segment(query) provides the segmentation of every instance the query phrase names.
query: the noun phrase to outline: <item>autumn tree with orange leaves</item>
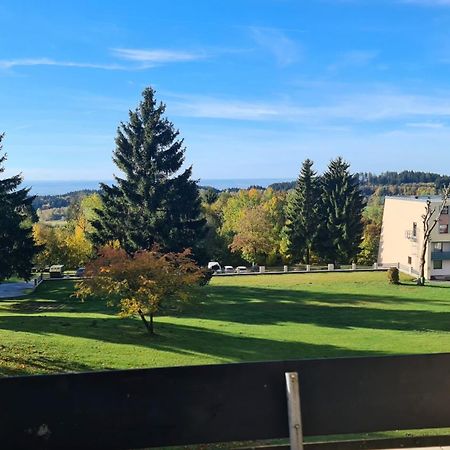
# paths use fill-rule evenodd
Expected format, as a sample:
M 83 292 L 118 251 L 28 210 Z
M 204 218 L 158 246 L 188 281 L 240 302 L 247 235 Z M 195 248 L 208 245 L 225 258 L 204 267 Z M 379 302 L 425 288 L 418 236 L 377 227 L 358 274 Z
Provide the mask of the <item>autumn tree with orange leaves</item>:
M 121 316 L 129 316 L 136 315 L 140 317 L 150 335 L 154 335 L 154 316 L 160 311 L 169 309 L 177 310 L 184 304 L 200 297 L 200 288 L 208 279 L 207 273 L 193 262 L 190 250 L 186 250 L 180 253 L 161 253 L 158 248 L 129 255 L 121 248 L 104 247 L 98 257 L 86 266 L 86 278 L 77 284 L 76 296 L 83 299 L 93 296 L 105 298 L 109 305 L 119 305 Z

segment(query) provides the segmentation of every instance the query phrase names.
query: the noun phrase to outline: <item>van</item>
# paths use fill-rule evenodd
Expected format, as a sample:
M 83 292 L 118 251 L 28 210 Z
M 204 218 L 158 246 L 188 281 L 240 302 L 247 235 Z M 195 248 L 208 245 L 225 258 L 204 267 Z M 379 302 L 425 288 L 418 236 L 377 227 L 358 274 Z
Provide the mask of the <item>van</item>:
M 63 278 L 64 274 L 64 266 L 62 265 L 56 264 L 58 265 L 54 265 L 50 266 L 49 270 L 50 278 Z
M 222 273 L 222 269 L 221 265 L 217 262 L 213 261 L 210 261 L 208 264 L 208 269 L 212 270 L 216 273 Z

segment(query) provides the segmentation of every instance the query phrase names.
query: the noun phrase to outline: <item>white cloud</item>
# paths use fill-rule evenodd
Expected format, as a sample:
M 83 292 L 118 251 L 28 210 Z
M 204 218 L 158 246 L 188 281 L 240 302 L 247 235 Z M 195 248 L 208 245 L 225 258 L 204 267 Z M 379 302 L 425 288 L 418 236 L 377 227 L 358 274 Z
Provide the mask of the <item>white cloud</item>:
M 160 49 L 140 49 L 120 48 L 116 48 L 112 50 L 113 55 L 119 58 L 127 60 L 141 63 L 147 67 L 159 64 L 179 62 L 184 62 L 198 60 L 207 56 L 203 53 L 199 53 L 184 51 L 179 51 Z
M 450 0 L 402 0 L 401 2 L 403 3 L 416 4 L 424 6 L 450 6 Z
M 349 132 L 334 132 L 318 133 L 310 130 L 298 129 L 286 130 L 282 133 L 261 127 L 256 131 L 251 133 L 246 130 L 237 133 L 233 126 L 223 128 L 222 132 L 217 131 L 214 135 L 205 135 L 201 130 L 194 134 L 189 134 L 186 139 L 191 159 L 195 162 L 194 169 L 197 176 L 208 178 L 242 178 L 265 177 L 296 178 L 301 162 L 308 157 L 315 161 L 315 168 L 320 172 L 325 169 L 330 159 L 340 155 L 350 162 L 354 172 L 365 171 L 380 172 L 388 170 L 424 170 L 442 172 L 442 161 L 447 162 L 450 143 L 450 130 L 397 130 L 389 133 L 371 130 L 353 130 Z M 210 164 L 211 148 L 214 148 L 214 166 Z M 238 159 L 241 163 L 236 165 L 236 154 Z M 435 157 L 427 158 L 431 154 Z
M 135 63 L 132 65 L 127 65 L 114 63 L 108 64 L 71 61 L 63 61 L 45 57 L 33 58 L 22 58 L 5 60 L 0 60 L 0 69 L 12 69 L 16 67 L 49 66 L 66 67 L 85 68 L 107 70 L 141 70 L 168 63 L 192 61 L 206 57 L 202 54 L 182 51 L 162 50 L 164 49 L 154 50 L 126 49 L 120 48 L 112 49 L 112 54 L 117 58 L 129 61 Z
M 219 99 L 218 98 L 189 96 L 182 96 L 170 102 L 170 111 L 176 115 L 190 117 L 197 117 L 221 119 L 250 120 L 263 120 L 277 117 L 280 113 L 280 109 L 279 105 L 240 101 Z
M 256 27 L 250 27 L 251 35 L 255 42 L 274 56 L 279 65 L 285 66 L 293 63 L 298 60 L 300 53 L 299 45 L 285 35 L 286 34 L 279 30 L 274 28 Z
M 441 123 L 433 122 L 414 122 L 410 123 L 407 123 L 406 126 L 412 128 L 432 129 L 441 129 L 445 127 L 445 124 Z
M 338 61 L 329 66 L 329 69 L 335 71 L 340 70 L 344 68 L 351 67 L 361 67 L 365 66 L 371 62 L 377 57 L 378 53 L 377 51 L 357 50 L 353 50 L 355 51 L 350 51 L 343 54 L 339 57 Z
M 170 95 L 170 113 L 178 116 L 220 119 L 264 121 L 280 121 L 306 123 L 315 125 L 336 122 L 369 122 L 374 123 L 384 121 L 407 120 L 411 123 L 419 123 L 423 124 L 428 120 L 432 125 L 427 128 L 436 127 L 436 122 L 441 121 L 450 117 L 450 92 L 445 95 L 441 93 L 434 95 L 416 95 L 399 92 L 392 92 L 374 91 L 370 93 L 357 93 L 332 97 L 319 104 L 306 104 L 294 99 L 287 101 L 260 102 L 242 101 L 200 96 L 188 96 Z
M 71 67 L 88 68 L 108 70 L 123 70 L 127 69 L 123 66 L 115 64 L 103 64 L 89 63 L 69 61 L 60 61 L 48 58 L 24 58 L 22 59 L 0 60 L 0 69 L 10 69 L 15 67 L 36 66 L 48 66 Z

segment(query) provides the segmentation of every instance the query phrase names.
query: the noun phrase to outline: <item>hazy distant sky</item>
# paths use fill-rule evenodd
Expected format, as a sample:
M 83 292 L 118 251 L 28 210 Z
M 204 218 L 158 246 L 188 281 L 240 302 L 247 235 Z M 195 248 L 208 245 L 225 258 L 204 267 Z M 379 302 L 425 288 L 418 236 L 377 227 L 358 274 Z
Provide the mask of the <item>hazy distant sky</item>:
M 450 0 L 259 0 L 35 1 L 3 0 L 0 4 L 0 130 L 8 133 L 3 145 L 8 154 L 7 173 L 22 171 L 27 179 L 110 179 L 115 169 L 111 159 L 117 125 L 137 103 L 144 86 L 156 87 L 158 98 L 167 103 L 167 115 L 180 130 L 187 146 L 186 161 L 194 164 L 195 177 L 218 178 L 295 177 L 302 160 L 310 156 L 321 171 L 332 156 L 343 155 L 356 171 L 416 169 L 450 173 Z

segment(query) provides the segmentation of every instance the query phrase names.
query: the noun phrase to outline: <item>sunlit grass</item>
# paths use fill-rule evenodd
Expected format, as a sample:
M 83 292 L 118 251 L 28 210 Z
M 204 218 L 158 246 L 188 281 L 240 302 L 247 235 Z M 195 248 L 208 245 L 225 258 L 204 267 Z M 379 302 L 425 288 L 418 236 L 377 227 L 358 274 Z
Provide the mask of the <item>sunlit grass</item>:
M 32 294 L 23 299 L 0 301 L 0 375 L 140 367 L 151 367 L 245 361 L 322 357 L 441 352 L 450 350 L 450 285 L 429 285 L 423 288 L 406 281 L 400 286 L 388 285 L 385 273 L 337 273 L 321 274 L 228 277 L 214 278 L 202 302 L 188 306 L 184 311 L 176 315 L 156 317 L 156 338 L 148 338 L 140 321 L 134 318 L 122 319 L 101 300 L 81 302 L 73 297 L 74 281 L 46 281 Z

